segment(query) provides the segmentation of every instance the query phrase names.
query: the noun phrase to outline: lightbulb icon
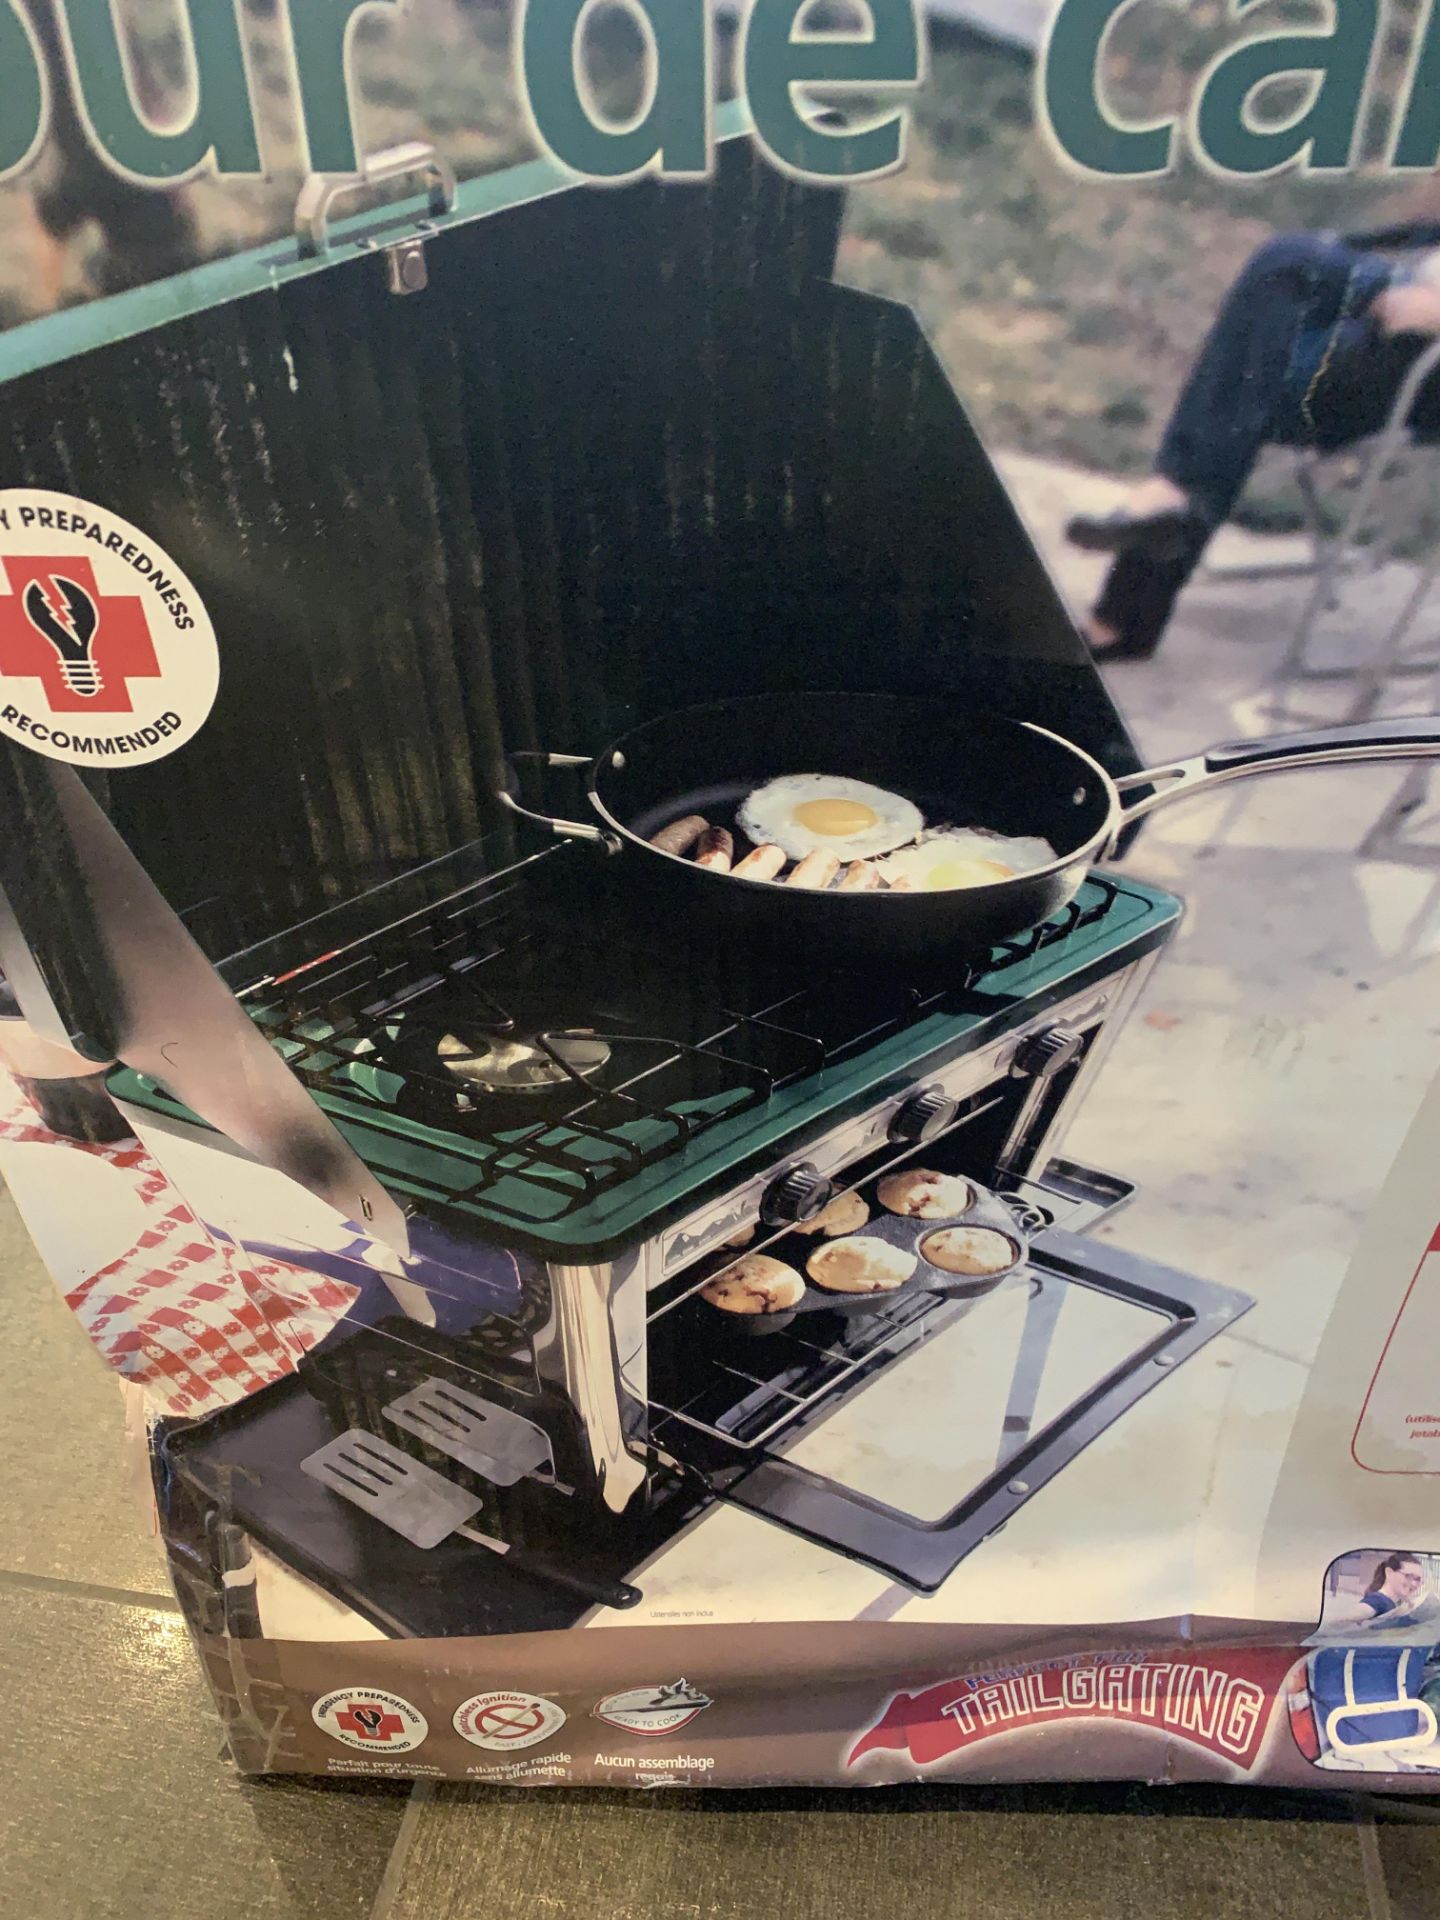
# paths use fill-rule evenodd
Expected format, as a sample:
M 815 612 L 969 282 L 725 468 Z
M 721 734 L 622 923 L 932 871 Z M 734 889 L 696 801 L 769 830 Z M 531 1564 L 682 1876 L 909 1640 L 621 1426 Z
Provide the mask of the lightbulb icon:
M 39 578 L 31 581 L 24 594 L 24 611 L 32 626 L 53 646 L 59 658 L 62 679 L 68 691 L 89 699 L 99 694 L 104 683 L 91 653 L 99 625 L 99 611 L 92 597 L 76 582 L 53 572 L 49 577 L 54 589 L 54 597 Z

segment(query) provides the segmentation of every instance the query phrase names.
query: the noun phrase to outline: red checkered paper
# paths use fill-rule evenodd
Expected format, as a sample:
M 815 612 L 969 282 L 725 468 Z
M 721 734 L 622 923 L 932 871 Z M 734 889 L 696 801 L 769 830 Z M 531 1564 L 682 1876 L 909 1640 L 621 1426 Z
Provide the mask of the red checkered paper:
M 132 1140 L 97 1145 L 61 1139 L 45 1127 L 13 1081 L 0 1073 L 0 1143 L 45 1144 L 98 1157 L 126 1175 L 152 1220 L 136 1242 L 118 1258 L 69 1288 L 63 1297 L 104 1359 L 128 1380 L 144 1385 L 164 1415 L 192 1417 L 217 1410 L 292 1372 L 298 1357 L 320 1342 L 357 1297 L 357 1288 L 215 1241 L 184 1203 L 140 1145 Z

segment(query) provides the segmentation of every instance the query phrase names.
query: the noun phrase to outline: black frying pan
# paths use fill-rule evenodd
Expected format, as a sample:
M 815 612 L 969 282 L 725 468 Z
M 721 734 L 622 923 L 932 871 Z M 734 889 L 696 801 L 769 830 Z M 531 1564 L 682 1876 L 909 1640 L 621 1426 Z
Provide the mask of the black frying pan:
M 1171 801 L 1235 779 L 1308 766 L 1440 756 L 1440 716 L 1386 718 L 1344 727 L 1215 746 L 1193 759 L 1114 780 L 1089 754 L 1061 737 L 1027 723 L 970 714 L 916 696 L 795 692 L 739 698 L 651 720 L 613 743 L 593 761 L 577 755 L 516 755 L 559 767 L 582 768 L 598 826 L 534 813 L 516 799 L 514 772 L 499 799 L 514 812 L 558 835 L 587 840 L 622 858 L 638 898 L 671 925 L 760 944 L 778 957 L 803 954 L 819 964 L 860 959 L 962 961 L 1051 917 L 1075 897 L 1089 870 L 1130 822 Z M 1054 863 L 995 884 L 938 892 L 814 892 L 721 874 L 647 844 L 656 831 L 692 813 L 729 828 L 745 796 L 782 774 L 831 773 L 864 781 L 912 799 L 930 822 L 1045 838 L 1057 849 Z

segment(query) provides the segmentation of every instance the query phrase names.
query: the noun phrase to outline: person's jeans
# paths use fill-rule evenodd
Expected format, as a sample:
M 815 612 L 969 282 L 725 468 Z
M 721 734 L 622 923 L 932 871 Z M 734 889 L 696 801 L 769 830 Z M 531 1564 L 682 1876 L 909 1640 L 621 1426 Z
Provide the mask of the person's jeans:
M 1373 430 L 1383 420 L 1391 394 L 1376 398 L 1377 380 L 1358 378 L 1363 362 L 1383 350 L 1383 341 L 1368 308 L 1395 275 L 1388 262 L 1312 236 L 1279 237 L 1258 250 L 1229 291 L 1190 374 L 1163 437 L 1156 469 L 1186 491 L 1212 526 L 1225 521 L 1266 444 L 1339 445 Z
M 1155 467 L 1191 497 L 1200 519 L 1186 551 L 1158 561 L 1138 552 L 1122 556 L 1113 567 L 1095 611 L 1098 619 L 1121 634 L 1141 641 L 1158 637 L 1179 592 L 1201 557 L 1210 532 L 1227 519 L 1267 443 L 1331 449 L 1364 437 L 1382 426 L 1421 343 L 1382 335 L 1369 309 L 1375 298 L 1397 275 L 1390 262 L 1313 236 L 1295 235 L 1272 239 L 1253 256 L 1225 298 L 1167 425 Z M 1440 396 L 1428 389 L 1417 412 L 1435 412 L 1440 426 Z

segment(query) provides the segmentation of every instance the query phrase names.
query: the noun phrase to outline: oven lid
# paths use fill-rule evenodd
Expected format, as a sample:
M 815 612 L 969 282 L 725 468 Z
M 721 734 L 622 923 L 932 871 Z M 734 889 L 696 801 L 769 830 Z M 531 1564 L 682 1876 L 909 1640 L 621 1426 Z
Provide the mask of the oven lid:
M 317 227 L 316 193 L 294 238 L 0 336 L 8 482 L 101 502 L 155 539 L 195 583 L 220 638 L 221 691 L 206 727 L 168 759 L 93 777 L 125 839 L 216 961 L 489 835 L 492 868 L 522 852 L 492 800 L 505 748 L 598 751 L 609 735 L 650 714 L 738 692 L 903 686 L 1055 725 L 1121 773 L 1139 765 L 1113 703 L 916 317 L 907 309 L 834 282 L 842 195 L 783 176 L 764 161 L 728 108 L 714 178 L 594 190 L 544 162 L 462 184 L 448 212 L 426 195 Z M 46 828 L 18 747 L 0 748 L 0 813 L 13 859 Z

